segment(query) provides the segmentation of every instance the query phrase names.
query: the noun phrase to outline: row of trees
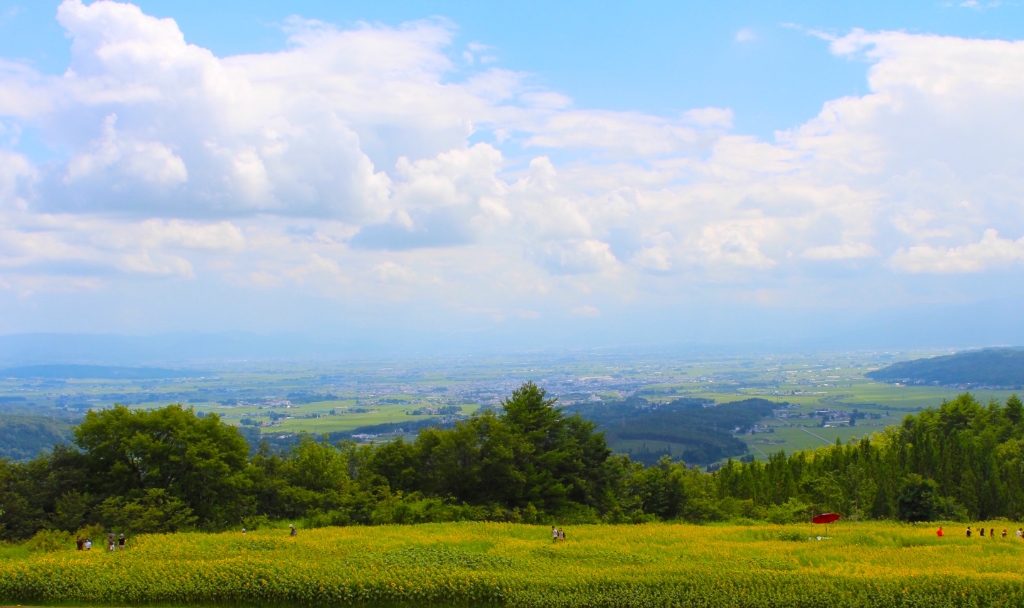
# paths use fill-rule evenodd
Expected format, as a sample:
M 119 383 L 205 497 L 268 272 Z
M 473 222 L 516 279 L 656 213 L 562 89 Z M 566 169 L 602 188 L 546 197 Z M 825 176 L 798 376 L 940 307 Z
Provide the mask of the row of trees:
M 866 518 L 898 518 L 906 520 L 1024 518 L 1024 407 L 1018 396 L 1011 396 L 1003 406 L 995 401 L 983 406 L 967 393 L 939 406 L 905 418 L 902 424 L 855 443 L 791 455 L 775 454 L 766 462 L 728 463 L 715 475 L 719 498 L 749 501 L 750 505 L 781 505 L 791 502 L 808 504 L 819 511 L 836 511 Z
M 614 486 L 628 462 L 612 456 L 601 434 L 579 416 L 565 416 L 540 388 L 528 382 L 506 399 L 500 414 L 486 412 L 447 430 L 426 429 L 412 443 L 400 440 L 380 446 L 334 445 L 307 437 L 284 456 L 263 448 L 250 457 L 248 444 L 237 430 L 212 415 L 200 417 L 176 404 L 156 410 L 131 410 L 122 406 L 90 412 L 75 430 L 75 446 L 60 446 L 48 454 L 23 464 L 0 460 L 0 537 L 23 538 L 45 528 L 72 530 L 91 523 L 127 530 L 223 529 L 245 525 L 255 527 L 264 519 L 304 518 L 316 523 L 377 523 L 469 518 L 535 521 L 552 513 L 575 519 L 595 519 L 612 511 L 622 490 Z
M 837 511 L 854 517 L 903 519 L 1024 517 L 1024 424 L 1020 399 L 983 406 L 966 394 L 936 410 L 928 410 L 875 437 L 812 452 L 778 453 L 765 462 L 729 462 L 709 475 L 665 458 L 649 468 L 612 453 L 592 423 L 558 410 L 542 389 L 529 382 L 514 392 L 498 413 L 486 412 L 446 430 L 426 429 L 412 442 L 398 440 L 378 446 L 334 445 L 307 437 L 286 455 L 263 449 L 252 455 L 240 433 L 214 416 L 199 417 L 178 405 L 147 411 L 118 407 L 88 414 L 75 431 L 75 443 L 23 464 L 0 460 L 0 538 L 23 539 L 42 529 L 78 530 L 89 523 L 131 532 L 256 527 L 268 519 L 305 519 L 309 524 L 400 523 L 462 519 L 525 521 L 642 521 L 652 519 L 710 520 L 743 517 L 781 521 L 804 521 L 812 512 Z

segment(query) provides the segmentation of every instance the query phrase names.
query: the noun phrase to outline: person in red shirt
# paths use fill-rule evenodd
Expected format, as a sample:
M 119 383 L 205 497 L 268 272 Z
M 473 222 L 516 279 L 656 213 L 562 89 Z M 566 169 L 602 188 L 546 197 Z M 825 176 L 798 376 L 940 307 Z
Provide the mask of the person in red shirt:
M 943 528 L 940 526 L 939 526 L 936 532 L 937 537 L 941 537 L 940 538 L 944 536 Z

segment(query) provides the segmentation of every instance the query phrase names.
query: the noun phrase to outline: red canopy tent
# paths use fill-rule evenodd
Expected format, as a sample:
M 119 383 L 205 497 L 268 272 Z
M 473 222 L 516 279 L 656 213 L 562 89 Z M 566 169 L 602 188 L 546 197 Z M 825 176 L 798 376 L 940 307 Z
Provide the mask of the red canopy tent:
M 825 531 L 826 538 L 828 532 L 827 525 L 840 519 L 841 516 L 837 513 L 828 512 L 830 513 L 824 513 L 817 515 L 812 518 L 812 523 L 817 524 L 822 524 L 826 526 Z M 818 540 L 821 540 L 822 536 L 818 536 Z

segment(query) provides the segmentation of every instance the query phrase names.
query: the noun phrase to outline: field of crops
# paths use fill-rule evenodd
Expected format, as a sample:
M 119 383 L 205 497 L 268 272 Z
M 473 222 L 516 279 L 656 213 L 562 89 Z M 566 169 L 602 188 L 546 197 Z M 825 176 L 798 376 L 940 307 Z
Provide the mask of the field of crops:
M 149 535 L 131 539 L 129 548 L 121 552 L 63 550 L 46 553 L 0 552 L 0 603 L 15 603 L 131 606 L 151 602 L 165 605 L 412 606 L 930 606 L 1024 606 L 1023 543 L 1013 536 L 1014 524 L 995 522 L 992 526 L 1012 529 L 1008 539 L 964 538 L 956 526 L 943 539 L 935 538 L 933 527 L 878 523 L 842 523 L 830 527 L 828 540 L 812 539 L 824 530 L 807 525 L 705 525 L 569 526 L 565 543 L 552 543 L 547 526 L 472 523 L 303 530 L 294 539 L 281 529 L 213 534 Z

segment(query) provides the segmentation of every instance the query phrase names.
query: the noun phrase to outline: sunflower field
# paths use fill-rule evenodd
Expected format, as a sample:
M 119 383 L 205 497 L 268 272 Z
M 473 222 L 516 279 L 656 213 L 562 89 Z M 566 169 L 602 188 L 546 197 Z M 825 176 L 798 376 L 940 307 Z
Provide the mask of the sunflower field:
M 1018 526 L 1002 521 L 990 525 L 1012 530 L 1006 538 L 967 538 L 950 527 L 945 538 L 936 538 L 933 527 L 878 522 L 841 523 L 829 527 L 827 538 L 818 539 L 824 530 L 811 525 L 587 525 L 568 528 L 566 541 L 552 542 L 550 527 L 495 523 L 463 523 L 308 529 L 290 537 L 286 528 L 247 532 L 146 535 L 130 539 L 126 550 L 110 552 L 98 546 L 87 552 L 69 548 L 47 551 L 0 551 L 0 604 L 123 606 L 150 604 L 169 606 L 632 606 L 1024 606 L 1024 543 L 1011 532 Z

